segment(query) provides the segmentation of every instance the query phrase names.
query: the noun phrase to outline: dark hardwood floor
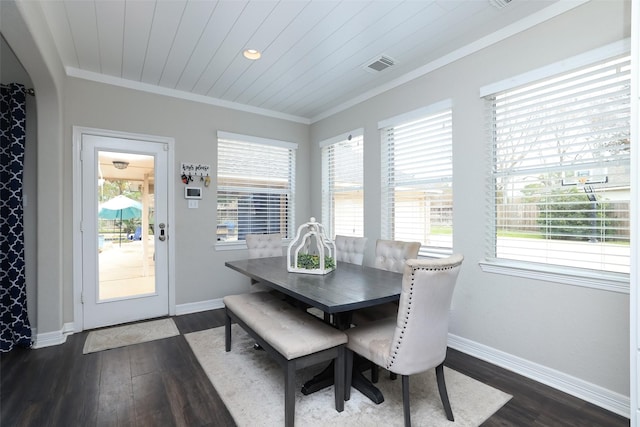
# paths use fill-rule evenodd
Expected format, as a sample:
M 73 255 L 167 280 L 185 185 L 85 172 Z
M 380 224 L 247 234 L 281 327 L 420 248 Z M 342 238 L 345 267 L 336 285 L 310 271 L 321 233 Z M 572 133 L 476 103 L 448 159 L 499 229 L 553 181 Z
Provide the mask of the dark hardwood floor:
M 235 426 L 234 422 L 218 394 L 209 381 L 182 335 L 166 339 L 84 355 L 82 351 L 87 332 L 71 335 L 65 344 L 36 350 L 15 349 L 0 356 L 0 426 L 213 426 Z M 541 384 L 454 350 L 449 350 L 445 365 L 513 395 L 512 399 L 482 426 L 601 426 L 605 427 L 628 426 L 629 420 Z M 225 323 L 222 309 L 174 317 L 181 334 L 221 326 Z

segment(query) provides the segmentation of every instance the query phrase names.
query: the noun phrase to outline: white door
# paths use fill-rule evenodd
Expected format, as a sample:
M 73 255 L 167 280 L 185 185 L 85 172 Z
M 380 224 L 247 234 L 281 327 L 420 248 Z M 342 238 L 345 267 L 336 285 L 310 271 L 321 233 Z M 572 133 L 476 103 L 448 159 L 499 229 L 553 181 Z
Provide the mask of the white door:
M 81 217 L 82 265 L 82 284 L 81 295 L 83 328 L 88 329 L 162 316 L 169 314 L 168 224 L 167 205 L 168 148 L 167 143 L 86 133 L 82 133 L 80 142 L 82 211 Z

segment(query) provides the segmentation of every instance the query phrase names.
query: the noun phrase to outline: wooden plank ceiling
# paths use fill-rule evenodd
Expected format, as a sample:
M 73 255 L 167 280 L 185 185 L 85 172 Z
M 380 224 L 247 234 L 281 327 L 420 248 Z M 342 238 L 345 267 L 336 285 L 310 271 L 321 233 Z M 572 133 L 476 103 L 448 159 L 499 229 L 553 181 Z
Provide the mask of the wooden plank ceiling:
M 517 23 L 544 13 L 544 9 L 555 5 L 556 0 L 513 0 L 501 9 L 491 3 L 504 0 L 449 0 L 377 1 L 289 0 L 285 1 L 201 0 L 66 0 L 62 1 L 40 1 L 62 61 L 69 75 L 149 90 L 156 88 L 170 94 L 310 122 L 404 78 L 424 66 Z M 381 56 L 391 58 L 395 65 L 375 73 L 365 66 Z M 241 53 L 248 47 L 262 52 L 262 58 L 256 61 L 247 60 Z

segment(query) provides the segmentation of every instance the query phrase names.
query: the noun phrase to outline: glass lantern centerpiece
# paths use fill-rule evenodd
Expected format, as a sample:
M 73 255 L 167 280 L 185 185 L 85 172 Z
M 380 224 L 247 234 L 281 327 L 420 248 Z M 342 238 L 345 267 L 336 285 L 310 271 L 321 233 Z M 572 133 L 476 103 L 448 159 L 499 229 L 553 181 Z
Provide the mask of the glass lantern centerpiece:
M 328 238 L 324 226 L 316 221 L 315 217 L 311 217 L 309 222 L 301 225 L 298 229 L 295 239 L 290 242 L 287 253 L 287 267 L 289 272 L 312 274 L 326 274 L 336 269 L 335 252 L 335 243 Z

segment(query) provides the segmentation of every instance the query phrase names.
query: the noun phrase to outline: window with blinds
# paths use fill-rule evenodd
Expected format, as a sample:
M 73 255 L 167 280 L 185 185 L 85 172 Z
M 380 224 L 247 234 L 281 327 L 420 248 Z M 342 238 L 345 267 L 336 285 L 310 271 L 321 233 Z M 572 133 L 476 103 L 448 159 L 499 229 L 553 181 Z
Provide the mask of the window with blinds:
M 381 236 L 385 239 L 408 241 L 418 241 L 422 243 L 420 253 L 424 255 L 439 256 L 450 254 L 452 250 L 453 213 L 452 182 L 452 111 L 450 101 L 445 101 L 426 108 L 387 120 L 380 123 L 382 143 L 382 231 Z
M 322 221 L 332 238 L 338 235 L 361 237 L 364 235 L 363 213 L 364 209 L 363 202 L 363 128 L 320 143 L 322 160 Z
M 491 224 L 488 237 L 488 259 L 544 264 L 568 268 L 597 270 L 601 272 L 630 273 L 630 61 L 628 56 L 605 60 L 510 89 L 485 96 L 490 119 L 490 144 L 493 163 L 487 194 L 491 196 Z
M 246 234 L 280 233 L 286 238 L 290 238 L 294 230 L 295 182 L 295 159 L 297 144 L 223 132 L 218 132 L 217 197 L 217 242 L 244 241 Z

